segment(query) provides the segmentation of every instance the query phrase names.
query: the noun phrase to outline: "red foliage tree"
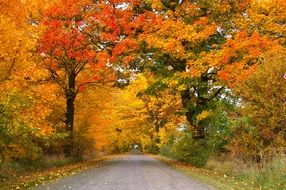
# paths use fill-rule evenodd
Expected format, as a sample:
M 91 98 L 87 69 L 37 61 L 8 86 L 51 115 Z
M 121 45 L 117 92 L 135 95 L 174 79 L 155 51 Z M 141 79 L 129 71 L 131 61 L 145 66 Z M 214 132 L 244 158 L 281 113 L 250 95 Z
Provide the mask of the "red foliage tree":
M 95 2 L 88 0 L 71 0 L 65 1 L 61 0 L 54 4 L 47 9 L 45 13 L 45 17 L 43 23 L 46 29 L 39 43 L 39 49 L 43 59 L 43 65 L 50 74 L 52 80 L 57 83 L 64 92 L 66 101 L 66 117 L 65 121 L 66 129 L 70 132 L 71 140 L 73 131 L 75 106 L 74 104 L 77 94 L 89 84 L 109 80 L 115 78 L 110 73 L 113 60 L 124 52 L 128 52 L 128 49 L 133 49 L 137 46 L 135 40 L 129 39 L 128 36 L 135 35 L 136 28 L 139 26 L 136 14 L 139 5 L 137 1 L 99 1 Z

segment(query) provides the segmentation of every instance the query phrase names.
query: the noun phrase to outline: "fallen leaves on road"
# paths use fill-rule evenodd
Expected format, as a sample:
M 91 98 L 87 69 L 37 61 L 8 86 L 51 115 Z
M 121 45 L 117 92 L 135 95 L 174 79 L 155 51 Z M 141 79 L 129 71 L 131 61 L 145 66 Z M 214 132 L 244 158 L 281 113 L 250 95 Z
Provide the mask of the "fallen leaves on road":
M 72 175 L 90 168 L 100 167 L 102 165 L 103 161 L 113 158 L 113 156 L 106 156 L 101 158 L 92 160 L 73 163 L 60 167 L 56 167 L 44 170 L 37 171 L 31 172 L 24 176 L 19 176 L 3 182 L 0 185 L 0 189 L 3 190 L 17 190 L 30 189 L 36 186 L 38 186 L 42 184 L 55 181 L 65 176 Z

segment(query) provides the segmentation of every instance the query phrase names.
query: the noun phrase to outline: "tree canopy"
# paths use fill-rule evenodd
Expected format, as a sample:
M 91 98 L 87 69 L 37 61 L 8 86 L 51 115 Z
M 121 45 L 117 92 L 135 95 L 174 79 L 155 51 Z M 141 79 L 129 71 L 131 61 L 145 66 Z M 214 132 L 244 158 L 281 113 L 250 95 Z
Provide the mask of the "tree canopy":
M 285 86 L 285 40 L 286 4 L 284 0 L 247 0 L 243 1 L 225 0 L 180 0 L 176 1 L 162 0 L 82 0 L 22 1 L 16 0 L 8 1 L 0 0 L 0 68 L 0 160 L 38 159 L 44 155 L 61 154 L 82 156 L 96 152 L 122 152 L 131 150 L 136 143 L 143 151 L 155 153 L 161 152 L 174 155 L 177 159 L 190 162 L 202 166 L 211 154 L 226 154 L 245 158 L 256 161 L 260 161 L 263 153 L 269 155 L 279 147 L 285 147 Z M 195 159 L 196 155 L 202 158 L 200 162 Z

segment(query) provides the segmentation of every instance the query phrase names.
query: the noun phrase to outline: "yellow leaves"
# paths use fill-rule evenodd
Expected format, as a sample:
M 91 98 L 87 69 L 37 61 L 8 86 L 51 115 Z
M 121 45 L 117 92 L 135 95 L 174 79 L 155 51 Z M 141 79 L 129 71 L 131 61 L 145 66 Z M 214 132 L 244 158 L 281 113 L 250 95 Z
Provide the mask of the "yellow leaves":
M 9 70 L 13 65 L 17 64 L 22 61 L 25 63 L 26 61 L 26 54 L 29 49 L 26 47 L 25 41 L 27 40 L 27 36 L 20 30 L 15 26 L 15 23 L 11 23 L 7 18 L 1 16 L 0 21 L 0 41 L 1 45 L 0 50 L 0 58 L 1 76 L 0 81 L 2 77 L 3 76 L 10 75 Z
M 31 79 L 31 73 L 38 74 L 34 62 L 38 58 L 33 53 L 36 48 L 37 35 L 40 31 L 39 27 L 33 25 L 27 21 L 32 13 L 29 12 L 32 5 L 28 4 L 24 1 L 16 0 L 8 1 L 4 1 L 0 0 L 0 7 L 1 11 L 0 20 L 0 68 L 1 66 L 0 75 L 0 81 L 10 79 L 7 83 L 5 88 L 10 85 L 10 87 L 23 89 L 26 88 L 26 82 L 25 78 Z M 34 10 L 35 12 L 38 10 Z M 33 70 L 29 69 L 33 68 Z
M 265 11 L 270 12 L 272 7 L 276 5 L 274 4 L 278 2 L 275 0 L 252 0 L 251 3 L 252 8 L 255 9 L 261 9 Z
M 188 79 L 190 76 L 188 72 L 189 71 L 185 72 L 177 72 L 175 73 L 175 77 L 182 79 Z
M 262 63 L 257 67 L 255 72 L 245 80 L 241 81 L 234 90 L 243 100 L 247 102 L 239 111 L 239 114 L 244 118 L 249 118 L 251 122 L 241 120 L 233 132 L 234 135 L 229 146 L 230 149 L 234 155 L 243 155 L 246 157 L 250 158 L 254 156 L 261 156 L 262 151 L 266 151 L 275 149 L 278 147 L 285 147 L 284 129 L 281 125 L 281 123 L 285 122 L 285 106 L 281 106 L 281 102 L 285 99 L 285 94 L 286 84 L 283 75 L 285 72 L 286 67 L 285 62 L 285 47 L 276 49 L 273 49 L 264 53 Z
M 168 83 L 168 87 L 173 88 L 177 87 L 178 83 L 178 81 L 176 80 L 169 80 Z
M 75 130 L 78 134 L 81 140 L 81 136 L 85 135 L 85 138 L 97 143 L 91 147 L 89 147 L 90 151 L 96 150 L 101 151 L 108 148 L 111 143 L 108 138 L 108 135 L 113 135 L 108 129 L 113 122 L 113 113 L 112 115 L 114 103 L 112 100 L 117 100 L 116 96 L 111 93 L 115 92 L 109 87 L 98 86 L 96 87 L 91 87 L 85 90 L 85 91 L 78 95 L 78 99 L 76 101 L 76 106 L 77 110 L 75 114 Z
M 182 58 L 186 58 L 189 56 L 189 52 L 186 49 L 185 44 L 188 44 L 189 47 L 195 47 L 207 39 L 216 32 L 217 27 L 215 23 L 210 22 L 207 17 L 202 17 L 197 20 L 193 25 L 187 24 L 183 21 L 179 19 L 162 19 L 160 23 L 156 25 L 152 24 L 148 25 L 149 26 L 146 30 L 145 33 L 140 36 L 140 40 L 143 40 L 147 42 L 150 48 L 159 48 L 163 52 L 170 54 L 174 57 L 181 59 Z
M 183 85 L 179 85 L 177 89 L 179 91 L 183 91 L 187 89 L 187 88 L 185 84 L 181 84 Z
M 246 29 L 249 29 L 254 30 L 252 29 L 258 30 L 264 35 L 274 39 L 278 39 L 279 40 L 281 44 L 285 44 L 286 34 L 286 26 L 284 20 L 285 22 L 286 16 L 286 2 L 283 0 L 252 0 L 251 4 L 251 8 L 247 10 L 248 17 L 249 18 L 241 21 L 239 21 L 245 25 Z
M 226 1 L 225 1 L 221 4 L 220 9 L 221 13 L 224 14 L 230 11 L 231 9 L 231 8 L 230 4 Z
M 219 53 L 215 51 L 209 52 L 205 52 L 203 51 L 198 55 L 196 59 L 193 60 L 193 59 L 188 60 L 187 64 L 188 70 L 187 72 L 189 76 L 196 77 L 197 77 L 206 72 L 207 72 L 208 69 L 212 67 L 216 68 L 220 66 L 222 63 L 221 61 L 217 59 L 218 54 Z
M 91 126 L 88 135 L 95 140 L 96 144 L 94 149 L 98 151 L 113 151 L 115 150 L 120 151 L 128 149 L 132 143 L 136 142 L 139 143 L 140 139 L 140 132 L 146 120 L 145 114 L 142 110 L 144 106 L 143 102 L 136 95 L 138 92 L 146 90 L 148 84 L 148 80 L 144 75 L 138 74 L 136 79 L 132 81 L 130 85 L 123 90 L 112 88 L 105 89 L 104 86 L 100 91 L 100 88 L 88 89 L 86 91 L 79 95 L 76 106 L 79 111 L 76 114 L 76 127 L 79 128 L 78 124 L 83 121 L 87 121 Z
M 163 146 L 167 144 L 171 136 L 177 134 L 175 133 L 179 133 L 178 132 L 176 128 L 176 125 L 173 123 L 168 123 L 165 127 L 160 129 L 158 133 L 158 138 L 160 139 L 160 143 L 156 143 L 156 144 L 158 148 L 162 148 Z
M 163 146 L 168 143 L 169 138 L 168 138 L 170 134 L 169 135 L 169 131 L 168 133 L 165 128 L 161 128 L 159 131 L 158 135 L 160 140 L 160 143 L 155 144 L 159 147 L 158 148 L 164 147 Z
M 164 7 L 161 0 L 147 0 L 153 2 L 151 4 L 153 8 L 159 11 L 161 11 Z
M 203 60 L 204 61 L 203 59 L 199 59 L 195 61 L 193 60 L 189 60 L 187 63 L 187 64 L 190 69 L 190 71 L 188 71 L 190 74 L 190 76 L 197 77 L 201 75 L 201 74 L 205 72 L 208 67 L 207 63 L 206 65 L 205 63 L 206 67 L 202 66 L 204 65 L 203 62 L 204 64 Z
M 151 80 L 151 78 L 147 80 L 147 78 L 142 74 L 138 74 L 137 76 L 136 74 L 136 79 L 130 83 L 132 84 L 126 88 L 131 91 L 130 95 L 131 94 L 135 95 L 137 91 L 138 92 L 146 90 L 148 86 L 148 80 Z M 133 93 L 132 92 L 133 91 Z
M 198 120 L 196 121 L 201 121 L 207 118 L 208 116 L 209 118 L 210 112 L 205 110 L 203 111 L 198 115 L 197 115 L 196 119 Z

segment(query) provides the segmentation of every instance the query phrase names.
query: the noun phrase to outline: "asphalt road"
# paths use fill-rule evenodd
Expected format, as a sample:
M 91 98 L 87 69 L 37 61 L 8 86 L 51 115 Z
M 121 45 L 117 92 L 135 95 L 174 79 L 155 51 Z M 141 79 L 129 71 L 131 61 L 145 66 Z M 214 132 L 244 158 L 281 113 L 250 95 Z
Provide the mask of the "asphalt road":
M 53 183 L 38 187 L 37 190 L 109 190 L 206 190 L 215 189 L 207 185 L 202 184 L 172 168 L 159 161 L 145 155 L 127 155 L 123 156 L 118 156 L 111 160 L 107 161 L 102 167 L 88 170 L 65 178 Z

